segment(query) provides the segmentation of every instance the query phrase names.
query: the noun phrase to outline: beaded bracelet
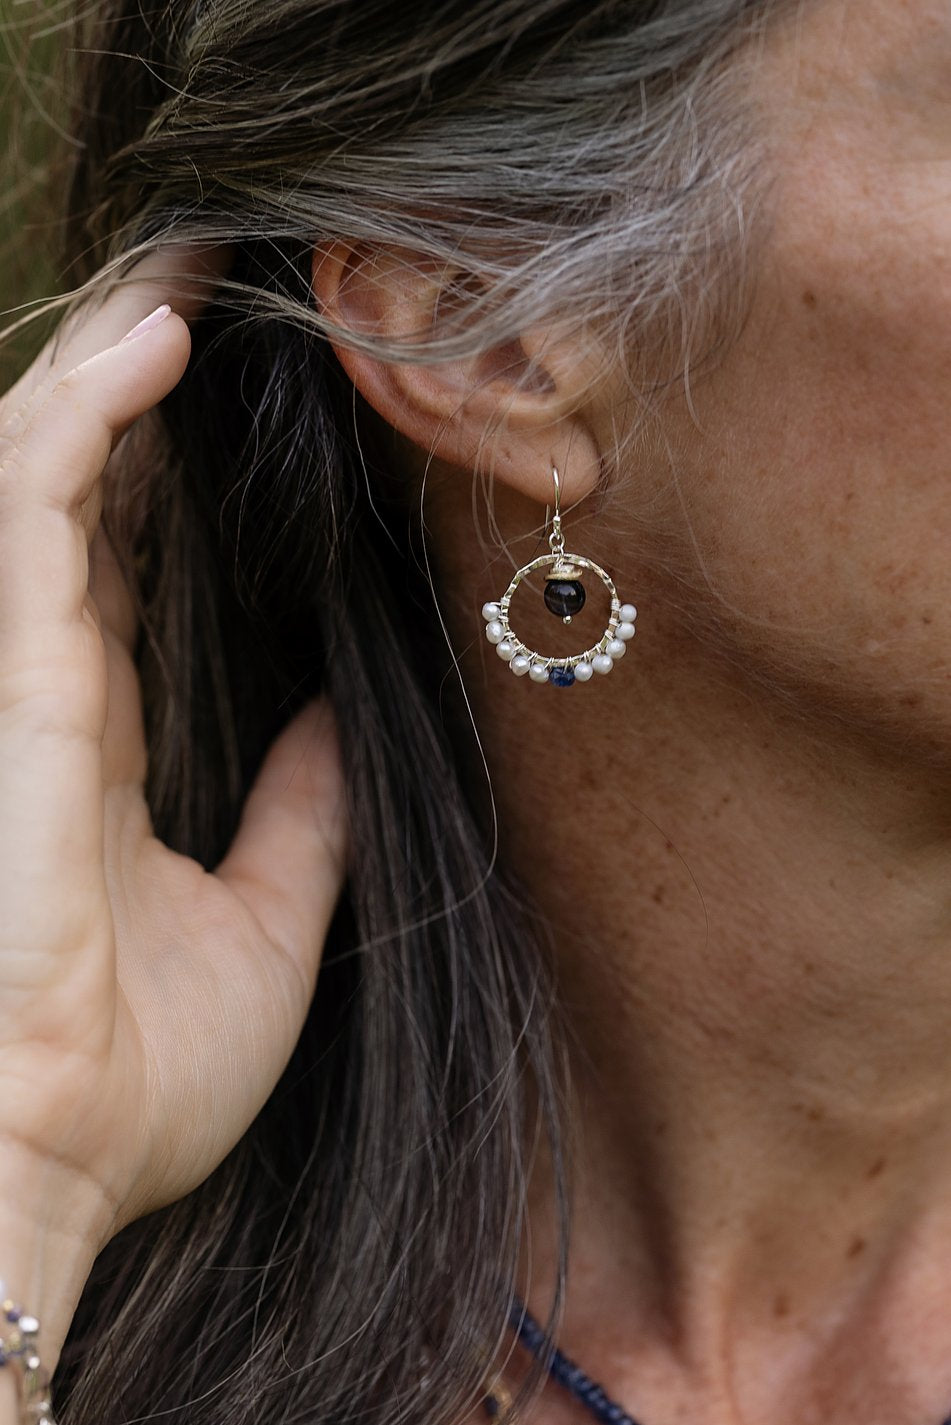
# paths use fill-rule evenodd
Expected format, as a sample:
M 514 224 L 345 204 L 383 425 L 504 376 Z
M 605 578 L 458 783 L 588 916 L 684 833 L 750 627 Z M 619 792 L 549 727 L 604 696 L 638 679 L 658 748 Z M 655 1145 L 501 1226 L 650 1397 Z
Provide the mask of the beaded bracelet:
M 5 1284 L 0 1282 L 0 1368 L 16 1360 L 22 1371 L 21 1425 L 56 1425 L 49 1396 L 50 1376 L 41 1363 L 35 1346 L 40 1328 L 38 1320 L 22 1311 L 7 1294 Z

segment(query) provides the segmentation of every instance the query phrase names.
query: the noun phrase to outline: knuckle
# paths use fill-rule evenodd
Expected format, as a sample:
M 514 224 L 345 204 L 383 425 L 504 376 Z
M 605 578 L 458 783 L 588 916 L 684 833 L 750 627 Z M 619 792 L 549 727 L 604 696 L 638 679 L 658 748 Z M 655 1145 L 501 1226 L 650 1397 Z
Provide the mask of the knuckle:
M 0 414 L 0 473 L 15 473 L 25 433 L 29 424 L 29 405 L 25 403 L 14 410 Z
M 23 405 L 13 410 L 4 412 L 0 421 L 0 448 L 14 445 L 21 436 L 26 423 L 26 409 Z
M 90 480 L 99 474 L 111 450 L 114 432 L 107 405 L 96 386 L 77 370 L 65 374 L 53 385 L 36 395 L 26 408 L 8 417 L 0 426 L 0 506 L 27 495 L 53 496 L 53 503 L 73 506 L 81 472 L 87 471 Z M 84 486 L 78 500 L 88 497 L 89 490 Z M 58 485 L 70 494 L 57 494 Z
M 41 404 L 34 418 L 41 417 L 51 409 L 57 410 L 64 408 L 71 413 L 95 411 L 95 388 L 80 369 L 72 369 L 57 380 Z
M 104 647 L 101 635 L 94 625 L 84 622 L 74 632 L 74 646 L 68 656 L 51 656 L 36 664 L 0 670 L 0 725 L 9 737 L 14 726 L 28 733 L 31 739 L 51 740 L 62 745 L 97 737 L 107 711 L 107 691 Z
M 65 374 L 56 384 L 34 419 L 46 417 L 67 420 L 79 436 L 84 429 L 87 435 L 108 447 L 117 424 L 114 411 L 115 401 L 114 392 L 99 379 L 93 380 L 90 373 L 78 368 Z M 81 422 L 81 426 L 72 423 Z

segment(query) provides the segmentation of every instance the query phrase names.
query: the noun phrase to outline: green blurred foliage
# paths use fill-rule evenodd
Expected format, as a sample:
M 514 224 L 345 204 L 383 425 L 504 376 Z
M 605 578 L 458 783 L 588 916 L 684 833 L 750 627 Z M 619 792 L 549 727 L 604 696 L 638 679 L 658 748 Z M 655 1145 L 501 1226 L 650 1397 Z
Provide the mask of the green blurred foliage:
M 53 69 L 63 37 L 57 33 L 57 19 L 63 16 L 63 0 L 0 0 L 0 135 L 2 139 L 2 182 L 0 186 L 0 331 L 6 330 L 18 314 L 11 310 L 56 294 L 60 288 L 55 266 L 57 241 L 54 183 L 49 164 L 62 151 L 60 102 Z M 0 344 L 0 389 L 5 389 L 38 350 L 56 318 L 38 320 Z

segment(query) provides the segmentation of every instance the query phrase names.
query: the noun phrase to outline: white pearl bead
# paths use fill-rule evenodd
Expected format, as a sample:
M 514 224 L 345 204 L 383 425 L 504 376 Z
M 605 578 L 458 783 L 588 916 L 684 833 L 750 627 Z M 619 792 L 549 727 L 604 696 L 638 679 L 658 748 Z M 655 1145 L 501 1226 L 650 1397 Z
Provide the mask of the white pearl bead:
M 635 633 L 635 625 L 630 622 L 621 622 L 615 630 L 615 638 L 626 641 L 634 637 Z
M 497 620 L 493 620 L 488 623 L 486 627 L 486 636 L 488 641 L 493 644 L 497 644 L 501 643 L 505 636 L 505 631 L 502 623 Z
M 606 674 L 610 672 L 614 665 L 613 659 L 607 653 L 598 653 L 592 660 L 592 666 L 594 671 L 600 674 Z
M 624 656 L 627 646 L 625 642 L 619 639 L 611 639 L 606 646 L 606 653 L 613 659 L 618 659 Z
M 533 662 L 529 670 L 529 675 L 532 680 L 540 683 L 548 681 L 548 669 L 542 664 Z
M 512 659 L 510 663 L 510 667 L 513 673 L 517 676 L 524 676 L 529 670 L 531 665 L 531 661 L 525 654 L 517 654 Z
M 497 620 L 500 612 L 500 607 L 498 603 L 492 602 L 488 602 L 482 606 L 482 616 L 487 621 Z
M 636 620 L 637 610 L 634 605 L 627 603 L 621 606 L 619 613 L 620 621 L 628 623 L 632 623 Z
M 499 657 L 505 661 L 509 661 L 515 656 L 516 650 L 516 646 L 507 640 L 504 640 L 496 645 L 496 651 Z
M 575 665 L 574 670 L 576 680 L 583 682 L 590 680 L 593 674 L 593 665 L 589 662 L 584 660 Z

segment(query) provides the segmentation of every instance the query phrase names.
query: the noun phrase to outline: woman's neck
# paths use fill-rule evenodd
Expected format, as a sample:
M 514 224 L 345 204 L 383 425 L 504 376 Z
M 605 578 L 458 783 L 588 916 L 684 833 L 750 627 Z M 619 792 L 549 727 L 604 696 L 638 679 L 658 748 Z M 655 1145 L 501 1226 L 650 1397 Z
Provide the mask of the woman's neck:
M 951 1083 L 948 1034 L 951 1015 L 951 838 L 942 771 L 902 771 L 899 758 L 831 723 L 828 732 L 705 659 L 703 647 L 666 631 L 647 591 L 630 654 L 608 678 L 572 690 L 538 689 L 512 677 L 478 641 L 478 618 L 449 595 L 444 612 L 464 661 L 466 684 L 491 771 L 503 864 L 514 870 L 552 922 L 562 1000 L 575 1033 L 579 1139 L 572 1269 L 562 1344 L 648 1425 L 700 1415 L 711 1425 L 790 1425 L 806 1421 L 933 1425 L 951 1413 Z M 529 1296 L 543 1315 L 553 1272 L 549 1177 L 538 1169 Z M 487 581 L 472 569 L 467 591 Z

